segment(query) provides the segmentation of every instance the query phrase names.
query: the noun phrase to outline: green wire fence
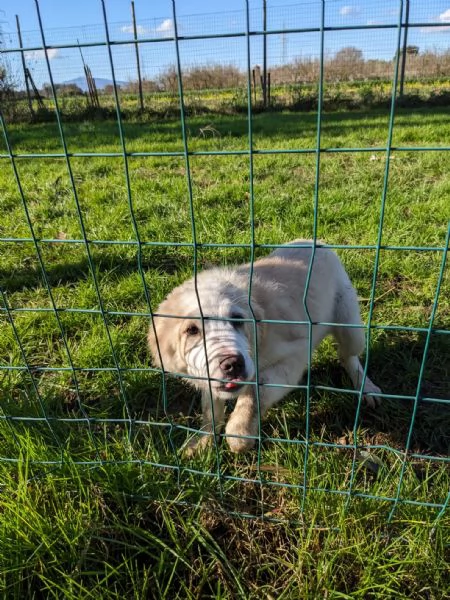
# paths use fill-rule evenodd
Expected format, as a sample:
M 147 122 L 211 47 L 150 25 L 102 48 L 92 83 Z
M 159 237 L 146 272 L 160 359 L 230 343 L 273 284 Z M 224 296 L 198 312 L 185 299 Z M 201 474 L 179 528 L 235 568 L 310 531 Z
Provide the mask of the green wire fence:
M 422 392 L 424 374 L 432 336 L 448 336 L 450 331 L 434 326 L 445 271 L 450 238 L 449 226 L 443 246 L 404 246 L 383 244 L 383 228 L 392 152 L 449 152 L 449 145 L 418 147 L 392 146 L 400 67 L 405 2 L 398 0 L 398 22 L 384 25 L 326 26 L 326 10 L 330 0 L 320 0 L 320 25 L 315 28 L 256 31 L 251 29 L 248 0 L 244 2 L 246 29 L 242 32 L 191 36 L 179 34 L 175 0 L 172 0 L 173 35 L 168 38 L 141 37 L 136 44 L 172 44 L 175 49 L 181 131 L 183 147 L 181 151 L 132 152 L 128 150 L 113 57 L 113 48 L 131 42 L 111 39 L 104 0 L 100 0 L 104 23 L 104 39 L 95 42 L 52 45 L 47 43 L 38 0 L 34 0 L 42 43 L 25 51 L 44 50 L 58 133 L 62 151 L 47 153 L 18 152 L 14 149 L 6 120 L 0 112 L 5 151 L 0 156 L 2 169 L 11 169 L 30 233 L 29 237 L 0 237 L 0 248 L 9 244 L 30 245 L 35 251 L 50 307 L 14 307 L 10 305 L 7 290 L 0 288 L 1 301 L 0 312 L 10 327 L 23 364 L 19 366 L 4 362 L 0 364 L 0 374 L 18 371 L 31 382 L 30 401 L 37 400 L 40 416 L 12 415 L 7 407 L 1 407 L 0 420 L 7 424 L 12 438 L 16 439 L 16 423 L 30 426 L 41 422 L 48 428 L 59 458 L 52 460 L 34 460 L 36 464 L 53 468 L 63 464 L 67 455 L 67 449 L 56 428 L 57 423 L 78 424 L 95 449 L 95 459 L 74 461 L 89 468 L 107 464 L 135 463 L 173 471 L 180 486 L 184 474 L 213 477 L 217 482 L 220 496 L 224 495 L 224 482 L 256 483 L 260 486 L 261 504 L 259 515 L 264 515 L 263 493 L 266 486 L 294 489 L 300 493 L 302 510 L 310 493 L 325 492 L 342 496 L 348 505 L 354 497 L 385 502 L 390 505 L 389 520 L 393 519 L 400 504 L 417 505 L 432 509 L 436 523 L 442 519 L 450 503 L 450 490 L 443 502 L 429 502 L 411 499 L 403 495 L 403 483 L 408 462 L 411 458 L 435 462 L 446 467 L 450 466 L 450 457 L 425 455 L 410 450 L 419 404 L 450 406 L 450 399 L 427 397 Z M 372 245 L 327 244 L 330 248 L 374 251 L 369 311 L 366 325 L 367 348 L 360 391 L 340 389 L 324 385 L 313 385 L 309 367 L 305 383 L 296 386 L 305 393 L 305 425 L 303 439 L 275 441 L 295 445 L 303 450 L 303 477 L 299 483 L 275 482 L 264 475 L 261 418 L 259 422 L 256 456 L 256 478 L 248 478 L 233 474 L 223 461 L 217 437 L 214 441 L 214 471 L 205 471 L 180 458 L 176 435 L 180 431 L 192 432 L 193 428 L 176 422 L 169 409 L 170 392 L 167 385 L 167 374 L 152 367 L 129 368 L 121 365 L 111 333 L 111 318 L 140 316 L 151 319 L 155 309 L 151 286 L 145 272 L 143 254 L 149 248 L 187 248 L 192 250 L 193 262 L 192 272 L 196 279 L 199 269 L 199 251 L 206 248 L 242 248 L 249 252 L 251 265 L 248 297 L 255 340 L 256 380 L 258 376 L 256 319 L 251 306 L 253 267 L 257 250 L 281 247 L 276 244 L 258 244 L 255 235 L 254 159 L 256 155 L 309 154 L 315 157 L 315 171 L 313 209 L 313 244 L 303 303 L 308 318 L 309 342 L 308 365 L 312 362 L 312 323 L 306 304 L 312 266 L 318 244 L 318 219 L 320 208 L 321 160 L 324 153 L 353 153 L 384 153 L 385 162 L 376 243 Z M 380 29 L 396 31 L 396 50 L 393 66 L 392 87 L 386 146 L 378 147 L 323 147 L 322 140 L 324 72 L 324 49 L 326 32 L 352 30 Z M 255 149 L 253 139 L 251 41 L 262 35 L 316 32 L 320 40 L 320 70 L 318 80 L 318 103 L 315 146 L 310 148 L 284 149 Z M 358 436 L 364 385 L 371 356 L 371 335 L 380 329 L 387 332 L 406 331 L 424 334 L 425 338 L 415 395 L 383 394 L 384 399 L 412 401 L 412 411 L 404 450 L 381 444 L 364 445 L 366 449 L 390 451 L 402 461 L 395 494 L 389 497 L 358 491 L 355 487 L 360 447 Z M 248 150 L 190 150 L 186 119 L 180 41 L 218 38 L 244 38 L 246 44 Z M 64 49 L 97 46 L 106 48 L 111 71 L 121 152 L 70 152 L 48 52 L 52 49 Z M 199 243 L 190 162 L 192 156 L 239 156 L 248 158 L 250 242 L 245 244 L 221 243 Z M 135 157 L 182 157 L 184 161 L 192 240 L 179 242 L 144 239 L 138 226 L 130 179 L 129 160 Z M 381 251 L 398 251 L 435 252 L 441 256 L 440 268 L 427 328 L 373 324 L 373 316 Z M 79 157 L 121 158 L 123 162 L 123 177 L 134 240 L 93 239 L 88 235 L 80 202 L 72 162 Z M 353 394 L 357 401 L 353 429 L 351 470 L 345 489 L 320 488 L 309 480 L 311 448 L 338 448 L 337 444 L 311 441 L 311 397 L 315 390 Z M 172 464 L 151 458 L 122 460 L 104 459 L 94 431 L 98 424 L 113 424 L 122 427 L 132 445 L 136 428 L 147 423 L 136 417 L 124 377 L 129 372 L 138 375 L 159 372 L 165 421 L 151 424 L 166 431 L 173 459 Z M 18 169 L 19 161 L 37 161 L 63 158 L 66 167 L 81 232 L 80 239 L 62 239 L 39 237 L 29 210 L 29 204 Z M 135 269 L 139 275 L 146 306 L 146 311 L 109 310 L 104 303 L 92 250 L 96 246 L 121 246 L 135 248 Z M 84 247 L 96 296 L 97 308 L 60 308 L 55 297 L 42 250 L 50 244 L 72 244 Z M 48 313 L 54 316 L 58 326 L 61 346 L 68 362 L 68 367 L 35 366 L 29 359 L 25 345 L 15 324 L 15 315 L 24 312 Z M 73 358 L 63 317 L 64 313 L 95 315 L 101 317 L 114 367 L 79 367 Z M 92 418 L 85 406 L 79 380 L 81 372 L 99 373 L 112 370 L 116 375 L 123 411 L 123 418 Z M 47 373 L 63 373 L 70 376 L 75 393 L 79 416 L 54 416 L 39 388 L 39 377 Z M 21 459 L 18 453 L 14 456 L 0 456 L 0 460 L 16 463 Z M 20 52 L 24 48 L 4 48 L 5 53 Z M 421 27 L 425 24 L 408 22 L 408 28 Z M 257 409 L 259 418 L 259 388 L 256 384 Z M 426 27 L 443 26 L 439 21 Z

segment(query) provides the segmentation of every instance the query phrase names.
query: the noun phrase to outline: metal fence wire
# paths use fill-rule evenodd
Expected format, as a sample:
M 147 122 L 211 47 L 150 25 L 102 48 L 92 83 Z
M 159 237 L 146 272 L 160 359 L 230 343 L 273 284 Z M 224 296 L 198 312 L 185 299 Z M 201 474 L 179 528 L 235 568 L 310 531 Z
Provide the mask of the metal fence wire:
M 327 26 L 326 13 L 333 0 L 320 1 L 320 22 L 317 27 L 293 27 L 287 22 L 284 29 L 264 30 L 251 28 L 249 0 L 243 2 L 242 29 L 198 33 L 190 36 L 179 30 L 175 0 L 171 0 L 173 29 L 164 38 L 139 34 L 137 46 L 162 45 L 174 51 L 177 80 L 182 149 L 161 151 L 130 151 L 121 109 L 113 50 L 131 44 L 129 39 L 112 39 L 104 0 L 100 0 L 103 17 L 103 37 L 81 41 L 73 39 L 60 44 L 48 42 L 39 3 L 35 0 L 40 38 L 29 45 L 4 48 L 5 56 L 20 55 L 20 51 L 45 53 L 46 79 L 49 83 L 61 150 L 57 152 L 15 150 L 10 123 L 0 114 L 5 147 L 0 155 L 2 170 L 11 169 L 30 235 L 24 236 L 4 235 L 0 240 L 2 257 L 20 247 L 26 256 L 32 251 L 41 274 L 41 287 L 34 301 L 25 304 L 11 303 L 7 278 L 2 279 L 0 312 L 1 326 L 10 328 L 12 342 L 21 359 L 17 362 L 3 353 L 0 365 L 0 377 L 12 398 L 20 398 L 20 410 L 10 400 L 2 402 L 0 419 L 14 444 L 4 446 L 0 460 L 17 464 L 23 458 L 22 433 L 45 436 L 45 451 L 29 458 L 31 463 L 41 469 L 56 468 L 69 459 L 88 469 L 107 465 L 134 464 L 174 475 L 180 487 L 195 480 L 213 480 L 224 503 L 227 495 L 241 493 L 235 484 L 255 484 L 257 503 L 229 511 L 251 517 L 269 514 L 264 498 L 273 490 L 297 494 L 300 510 L 314 493 L 341 498 L 348 506 L 357 499 L 378 502 L 387 508 L 390 521 L 402 505 L 425 507 L 436 523 L 445 515 L 450 501 L 450 491 L 440 501 L 405 491 L 404 481 L 411 461 L 420 461 L 448 474 L 450 457 L 412 450 L 412 441 L 420 405 L 449 407 L 450 398 L 427 397 L 423 392 L 423 381 L 432 338 L 449 336 L 450 330 L 434 326 L 444 277 L 449 246 L 450 226 L 442 246 L 390 245 L 383 243 L 383 230 L 392 155 L 404 152 L 449 152 L 450 146 L 403 147 L 392 146 L 405 26 L 405 0 L 397 2 L 397 21 L 380 25 L 354 25 L 354 30 L 379 29 L 395 31 L 396 43 L 386 144 L 380 147 L 326 147 L 322 142 L 325 36 L 350 29 L 345 25 Z M 305 381 L 296 387 L 304 394 L 304 420 L 302 432 L 294 438 L 278 437 L 267 442 L 297 451 L 297 478 L 286 477 L 274 466 L 269 468 L 264 459 L 264 428 L 259 421 L 257 450 L 243 469 L 224 455 L 219 437 L 215 439 L 212 465 L 203 457 L 190 461 L 180 454 L 180 439 L 196 432 L 195 422 L 176 418 L 170 409 L 172 388 L 166 372 L 151 366 L 125 366 L 118 351 L 118 319 L 140 318 L 139 324 L 150 322 L 156 308 L 152 285 L 146 270 L 146 252 L 157 251 L 155 262 L 168 250 L 185 250 L 191 253 L 194 278 L 201 267 L 200 252 L 210 249 L 241 249 L 249 254 L 251 264 L 250 285 L 257 253 L 281 246 L 285 239 L 278 244 L 258 244 L 255 233 L 254 159 L 260 155 L 304 154 L 314 158 L 313 248 L 307 281 L 307 290 L 317 242 L 323 153 L 373 153 L 385 158 L 375 244 L 328 244 L 331 248 L 367 252 L 372 258 L 369 310 L 365 324 L 367 339 L 363 381 L 359 392 L 312 383 L 311 319 L 306 323 L 309 329 L 309 366 Z M 318 104 L 314 147 L 256 150 L 253 138 L 252 67 L 251 42 L 279 34 L 315 33 L 319 42 Z M 247 78 L 247 149 L 191 150 L 183 86 L 182 43 L 191 40 L 218 40 L 243 40 Z M 71 152 L 49 54 L 58 49 L 80 49 L 105 48 L 112 79 L 120 146 L 117 152 Z M 359 431 L 363 397 L 362 390 L 370 362 L 373 332 L 381 330 L 388 333 L 401 331 L 420 333 L 424 340 L 415 394 L 397 395 L 384 390 L 383 399 L 411 403 L 411 415 L 403 449 L 381 443 L 361 444 Z M 200 242 L 197 227 L 198 213 L 191 173 L 191 160 L 210 156 L 225 156 L 248 160 L 248 203 L 249 241 L 245 244 Z M 139 226 L 130 177 L 130 161 L 136 158 L 183 158 L 191 236 L 189 240 L 174 242 L 170 239 L 145 239 Z M 432 296 L 427 327 L 375 324 L 373 318 L 382 251 L 432 253 L 440 257 L 440 268 Z M 123 182 L 133 234 L 132 240 L 95 238 L 87 232 L 85 211 L 80 198 L 74 161 L 81 159 L 123 160 Z M 81 237 L 44 237 L 30 211 L 30 201 L 21 176 L 21 164 L 38 166 L 46 161 L 64 161 Z M 146 310 L 122 310 L 106 301 L 94 250 L 100 247 L 134 249 L 133 269 L 139 274 L 140 294 L 145 298 Z M 91 298 L 94 308 L 78 307 L 64 308 L 47 263 L 48 249 L 69 245 L 84 249 L 94 294 Z M 352 434 L 346 446 L 312 438 L 310 418 L 315 391 L 352 394 L 356 401 Z M 75 335 L 66 318 L 71 315 L 99 318 L 111 360 L 108 366 L 79 365 L 73 355 L 71 336 Z M 28 333 L 16 325 L 18 318 L 29 312 L 37 319 L 52 314 L 57 325 L 60 366 L 38 363 L 32 355 Z M 362 456 L 374 456 L 378 453 L 389 453 L 397 461 L 396 482 L 390 494 L 382 493 L 375 477 L 362 489 L 358 480 Z M 343 482 L 321 486 L 311 474 L 312 453 L 318 450 L 347 451 L 347 475 Z M 105 372 L 115 373 L 121 416 L 95 412 L 85 399 L 86 388 Z M 129 382 L 157 376 L 163 419 L 139 417 Z M 62 376 L 71 390 L 71 404 L 66 414 L 54 406 L 42 379 Z M 165 450 L 151 444 L 138 456 L 133 446 L 143 431 L 165 439 Z M 117 451 L 107 432 L 111 426 L 124 433 L 126 453 Z M 423 26 L 423 22 L 408 22 L 410 28 Z M 253 355 L 258 364 L 256 341 Z M 89 453 L 82 447 L 90 444 Z

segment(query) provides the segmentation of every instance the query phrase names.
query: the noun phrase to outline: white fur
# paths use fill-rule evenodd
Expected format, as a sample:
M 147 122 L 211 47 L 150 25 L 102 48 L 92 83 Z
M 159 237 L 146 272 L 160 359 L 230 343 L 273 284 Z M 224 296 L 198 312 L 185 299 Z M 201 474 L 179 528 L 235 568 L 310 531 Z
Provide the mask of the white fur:
M 365 347 L 364 328 L 361 323 L 356 293 L 336 253 L 320 246 L 316 248 L 306 298 L 304 299 L 311 256 L 312 241 L 296 240 L 290 244 L 305 244 L 300 248 L 284 247 L 255 262 L 250 286 L 250 265 L 206 270 L 175 289 L 158 308 L 157 315 L 170 315 L 178 317 L 156 316 L 149 333 L 149 343 L 156 363 L 166 371 L 189 375 L 187 381 L 202 391 L 203 431 L 210 434 L 221 429 L 224 423 L 225 399 L 236 399 L 236 404 L 225 429 L 229 446 L 236 453 L 253 447 L 258 431 L 258 415 L 255 374 L 257 360 L 260 416 L 290 391 L 289 386 L 297 386 L 308 366 L 309 322 L 311 318 L 312 350 L 330 333 L 337 340 L 339 357 L 355 388 L 360 389 L 364 372 L 358 357 Z M 239 354 L 243 357 L 245 379 L 224 377 L 220 364 L 224 356 Z M 366 375 L 363 392 L 368 403 L 374 407 L 380 390 Z M 210 443 L 213 436 L 205 435 L 191 444 L 190 449 Z M 356 325 L 361 327 L 318 325 L 314 323 L 331 323 Z M 297 323 L 267 323 L 266 320 L 301 322 Z M 263 384 L 281 384 L 289 387 L 270 387 Z M 232 389 L 225 388 L 226 383 L 231 383 Z M 245 323 L 236 316 L 248 319 Z M 258 351 L 255 357 L 255 342 Z

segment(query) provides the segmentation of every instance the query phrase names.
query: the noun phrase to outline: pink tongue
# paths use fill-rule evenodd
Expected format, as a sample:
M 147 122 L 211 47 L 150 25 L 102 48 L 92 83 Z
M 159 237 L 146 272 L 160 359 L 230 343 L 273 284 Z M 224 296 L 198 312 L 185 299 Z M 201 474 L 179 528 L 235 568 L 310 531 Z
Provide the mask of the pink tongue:
M 236 383 L 232 382 L 229 382 L 225 384 L 225 388 L 228 389 L 233 389 L 237 387 L 238 387 Z

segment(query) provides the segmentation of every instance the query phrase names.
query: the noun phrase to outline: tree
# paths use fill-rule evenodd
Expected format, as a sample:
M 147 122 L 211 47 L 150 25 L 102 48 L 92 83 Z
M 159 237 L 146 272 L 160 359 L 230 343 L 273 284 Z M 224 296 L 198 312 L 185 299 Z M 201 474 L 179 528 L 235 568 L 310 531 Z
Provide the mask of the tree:
M 70 84 L 56 84 L 55 87 L 58 93 L 62 96 L 74 96 L 83 95 L 83 91 L 80 87 L 73 83 L 68 83 Z
M 338 61 L 342 60 L 348 62 L 363 62 L 363 54 L 362 50 L 352 46 L 348 46 L 350 47 L 345 47 L 339 50 L 335 55 L 334 60 Z
M 413 45 L 408 45 L 405 50 L 405 54 L 408 56 L 418 56 L 420 51 L 419 46 Z M 401 48 L 399 53 L 401 57 L 403 54 L 403 49 L 402 50 Z M 394 60 L 395 60 L 397 56 L 397 51 L 394 56 Z
M 342 48 L 338 51 L 328 65 L 332 72 L 334 73 L 336 80 L 353 80 L 361 77 L 361 71 L 364 64 L 363 52 L 359 49 L 352 46 Z
M 408 45 L 406 48 L 406 54 L 409 55 L 417 56 L 419 53 L 419 47 L 414 45 Z
M 11 79 L 6 68 L 2 65 L 0 65 L 0 99 L 11 95 L 14 91 L 14 84 Z

